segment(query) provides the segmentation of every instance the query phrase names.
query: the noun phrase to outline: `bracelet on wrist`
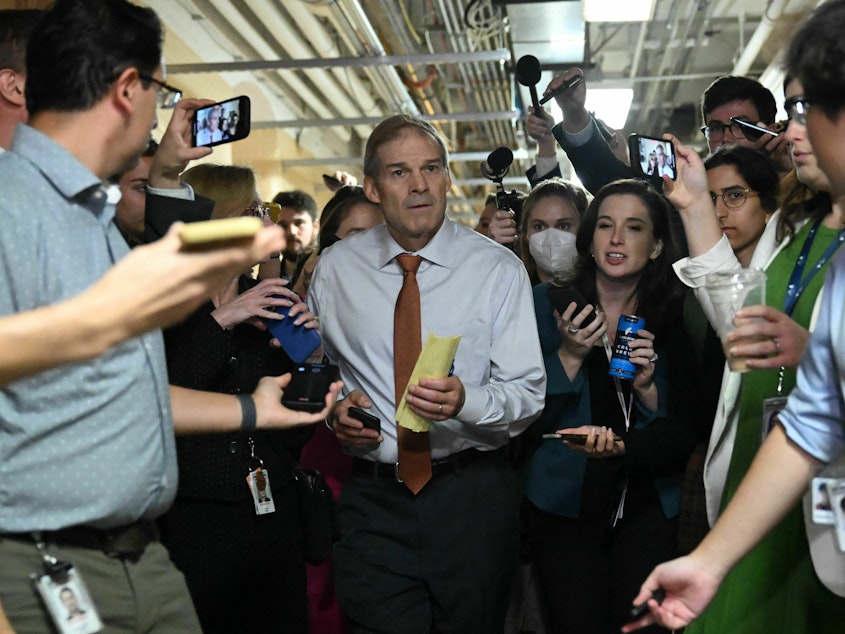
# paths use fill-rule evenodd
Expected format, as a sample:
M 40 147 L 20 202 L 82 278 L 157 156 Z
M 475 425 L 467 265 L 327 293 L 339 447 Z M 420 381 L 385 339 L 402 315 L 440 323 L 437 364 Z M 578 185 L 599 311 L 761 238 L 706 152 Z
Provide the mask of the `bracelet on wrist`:
M 240 432 L 243 436 L 248 436 L 255 432 L 257 424 L 257 413 L 255 403 L 251 394 L 237 394 L 236 396 L 241 407 L 242 416 Z

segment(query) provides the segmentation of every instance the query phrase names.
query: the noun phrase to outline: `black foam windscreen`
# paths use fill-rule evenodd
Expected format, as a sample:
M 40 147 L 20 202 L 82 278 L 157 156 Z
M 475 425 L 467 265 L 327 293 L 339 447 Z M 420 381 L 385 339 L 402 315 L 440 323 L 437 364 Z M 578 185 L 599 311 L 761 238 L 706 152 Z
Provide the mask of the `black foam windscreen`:
M 490 170 L 495 173 L 501 172 L 509 167 L 513 161 L 513 152 L 508 148 L 503 146 L 495 149 L 488 155 L 486 163 Z
M 541 66 L 539 61 L 534 55 L 524 55 L 517 60 L 516 69 L 516 79 L 522 85 L 528 87 L 536 85 L 541 80 Z

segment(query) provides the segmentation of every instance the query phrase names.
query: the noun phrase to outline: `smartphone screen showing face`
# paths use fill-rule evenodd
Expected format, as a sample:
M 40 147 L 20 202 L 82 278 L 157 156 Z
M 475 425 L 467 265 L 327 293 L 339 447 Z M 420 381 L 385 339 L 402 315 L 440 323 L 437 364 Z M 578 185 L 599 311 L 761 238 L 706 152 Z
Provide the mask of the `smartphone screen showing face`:
M 667 174 L 673 181 L 676 176 L 676 164 L 674 146 L 671 141 L 640 135 L 634 134 L 629 137 L 629 152 L 632 164 L 642 175 L 659 178 Z
M 192 131 L 194 146 L 214 146 L 239 140 L 247 137 L 250 131 L 250 99 L 246 96 L 241 96 L 232 99 L 207 106 L 196 111 L 192 120 Z

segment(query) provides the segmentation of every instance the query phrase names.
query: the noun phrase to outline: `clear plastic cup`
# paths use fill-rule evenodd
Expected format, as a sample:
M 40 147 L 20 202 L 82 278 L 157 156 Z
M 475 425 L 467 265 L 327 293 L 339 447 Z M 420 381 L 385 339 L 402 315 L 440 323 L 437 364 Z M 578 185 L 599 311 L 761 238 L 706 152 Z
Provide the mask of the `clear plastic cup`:
M 720 321 L 714 325 L 722 343 L 726 359 L 731 370 L 735 372 L 744 372 L 748 371 L 745 359 L 734 357 L 730 354 L 726 336 L 738 325 L 733 321 L 738 310 L 746 306 L 765 304 L 766 275 L 762 270 L 755 268 L 748 268 L 735 271 L 715 273 L 707 276 L 705 286 Z

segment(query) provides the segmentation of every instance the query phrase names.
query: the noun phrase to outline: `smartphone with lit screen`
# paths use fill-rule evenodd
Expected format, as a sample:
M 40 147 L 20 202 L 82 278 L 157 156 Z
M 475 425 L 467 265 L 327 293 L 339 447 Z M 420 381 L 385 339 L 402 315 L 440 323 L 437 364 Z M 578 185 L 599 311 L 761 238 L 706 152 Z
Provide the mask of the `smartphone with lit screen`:
M 248 96 L 241 96 L 213 104 L 197 110 L 192 117 L 192 138 L 194 146 L 215 146 L 244 139 L 249 135 L 251 123 L 250 118 L 251 103 Z

